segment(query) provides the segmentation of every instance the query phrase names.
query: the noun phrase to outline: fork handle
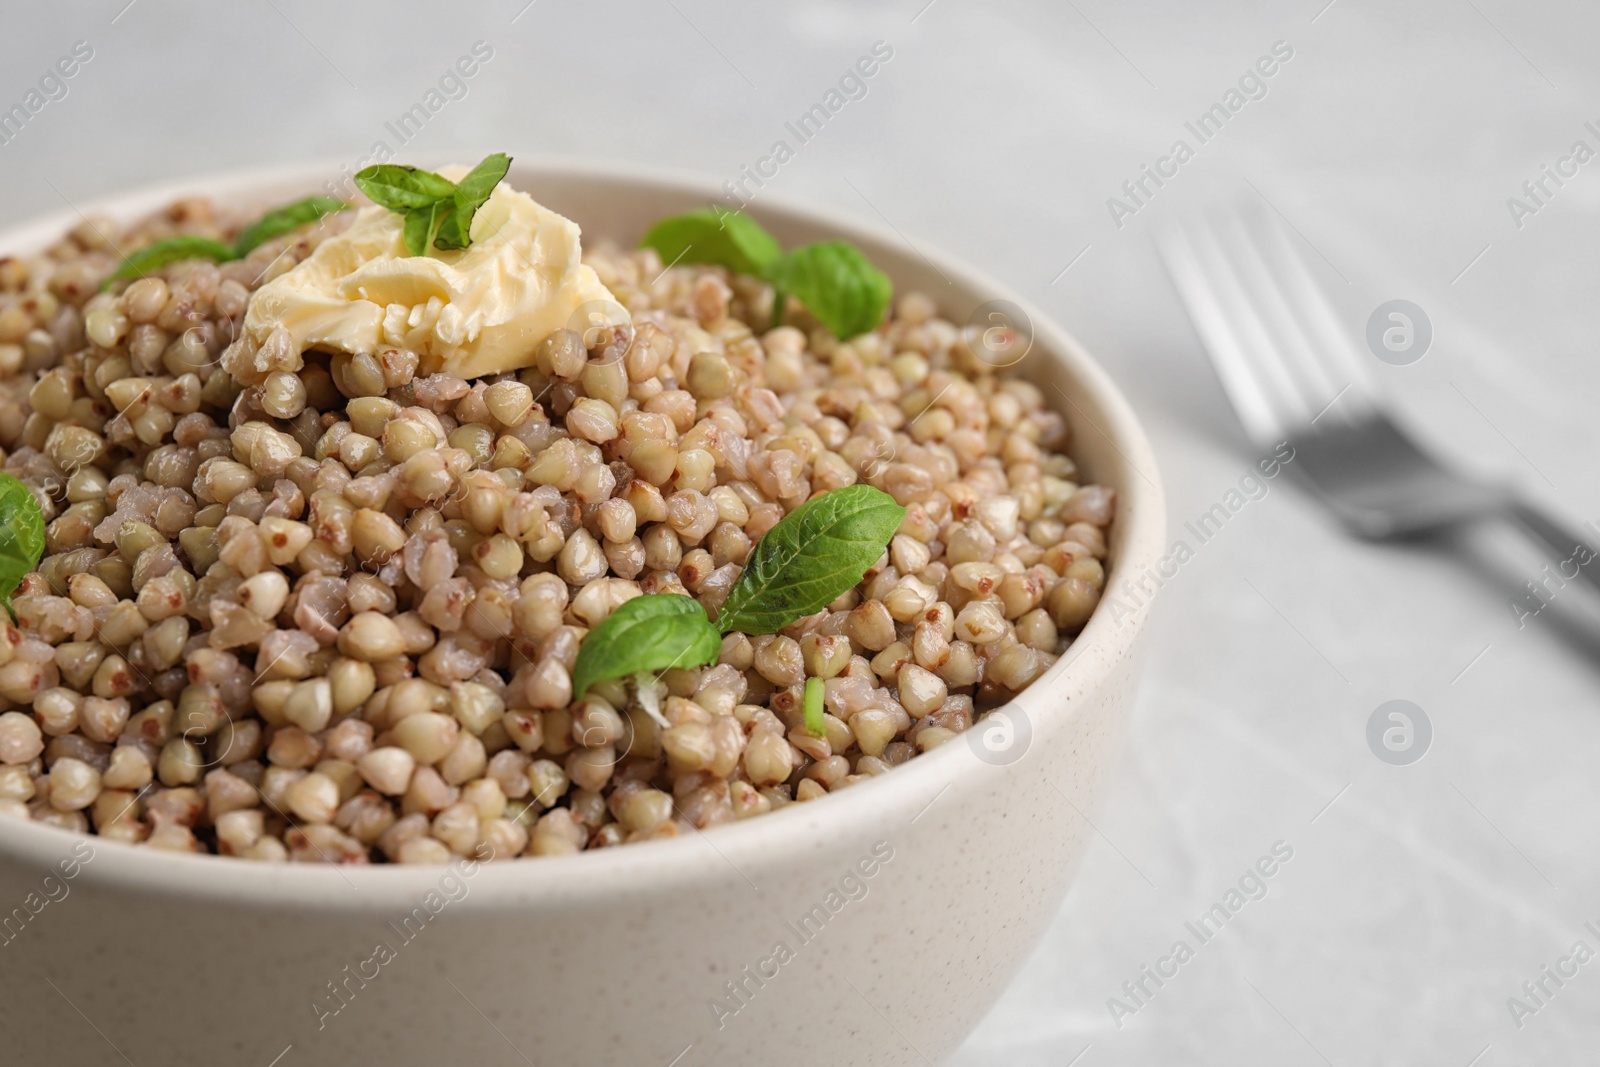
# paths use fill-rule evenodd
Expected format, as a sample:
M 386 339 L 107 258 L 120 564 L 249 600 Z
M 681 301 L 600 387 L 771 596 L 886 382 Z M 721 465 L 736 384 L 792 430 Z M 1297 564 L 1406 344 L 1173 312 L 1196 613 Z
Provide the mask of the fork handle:
M 1592 524 L 1585 530 L 1573 531 L 1538 507 L 1521 500 L 1511 503 L 1510 513 L 1521 528 L 1556 554 L 1557 561 L 1553 567 L 1547 565 L 1546 574 L 1533 583 L 1553 592 L 1545 583 L 1551 580 L 1551 570 L 1560 577 L 1556 587 L 1581 577 L 1596 589 L 1600 589 L 1600 553 L 1595 546 L 1598 538 L 1586 536 L 1595 532 Z

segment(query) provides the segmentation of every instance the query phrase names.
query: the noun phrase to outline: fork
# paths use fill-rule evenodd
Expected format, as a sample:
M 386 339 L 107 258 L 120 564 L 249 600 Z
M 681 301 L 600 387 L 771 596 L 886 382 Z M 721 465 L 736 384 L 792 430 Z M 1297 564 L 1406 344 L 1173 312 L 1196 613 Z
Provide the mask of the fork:
M 1247 209 L 1195 216 L 1158 236 L 1158 246 L 1169 273 L 1249 439 L 1263 450 L 1286 441 L 1295 449 L 1292 471 L 1352 534 L 1374 541 L 1423 538 L 1484 518 L 1507 517 L 1560 560 L 1560 577 L 1570 580 L 1579 574 L 1600 589 L 1600 567 L 1587 566 L 1596 556 L 1592 543 L 1510 487 L 1466 477 L 1421 448 L 1386 412 L 1368 373 L 1365 356 L 1280 226 L 1260 212 Z

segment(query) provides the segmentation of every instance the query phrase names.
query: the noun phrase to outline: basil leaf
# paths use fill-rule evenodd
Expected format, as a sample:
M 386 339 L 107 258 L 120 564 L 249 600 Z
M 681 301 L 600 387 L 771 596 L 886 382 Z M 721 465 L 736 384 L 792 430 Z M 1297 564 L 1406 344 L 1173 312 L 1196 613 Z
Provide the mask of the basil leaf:
M 777 240 L 752 219 L 740 213 L 717 213 L 706 208 L 660 220 L 645 235 L 639 246 L 656 249 L 664 264 L 684 263 L 721 265 L 734 272 L 765 278 L 769 269 L 782 255 Z
M 785 255 L 772 266 L 768 279 L 775 286 L 775 312 L 781 310 L 784 294 L 796 296 L 813 316 L 843 341 L 877 328 L 892 297 L 892 283 L 855 246 L 843 241 L 829 241 L 802 246 Z
M 410 256 L 424 256 L 432 244 L 437 231 L 450 209 L 448 201 L 436 201 L 430 205 L 408 210 L 405 214 L 403 238 Z
M 807 677 L 804 688 L 804 723 L 807 731 L 812 737 L 821 738 L 826 736 L 824 712 L 825 682 L 820 677 Z
M 273 238 L 292 231 L 327 214 L 346 210 L 348 206 L 344 201 L 326 196 L 312 196 L 270 211 L 240 233 L 234 243 L 234 256 L 241 259 L 258 246 Z
M 645 671 L 660 671 L 675 667 L 690 668 L 715 662 L 720 653 L 721 639 L 698 601 L 682 594 L 649 594 L 636 597 L 620 605 L 583 638 L 573 670 L 573 696 L 579 699 L 591 685 Z
M 111 283 L 138 278 L 176 262 L 197 258 L 223 262 L 236 258 L 232 249 L 220 241 L 200 236 L 186 235 L 160 240 L 127 256 L 114 272 L 108 277 L 101 289 L 107 288 Z
M 433 242 L 434 247 L 442 251 L 463 249 L 468 245 L 459 238 L 460 231 L 453 207 L 447 207 L 447 212 L 444 217 Z
M 456 188 L 455 184 L 436 174 L 413 167 L 391 164 L 377 164 L 363 169 L 354 176 L 356 186 L 376 204 L 401 213 L 417 208 L 425 208 L 440 200 L 453 200 Z
M 11 612 L 11 597 L 23 578 L 37 566 L 45 548 L 45 522 L 39 503 L 27 486 L 12 475 L 0 473 L 0 602 Z
M 879 558 L 907 512 L 884 491 L 860 484 L 829 491 L 801 505 L 765 533 L 756 543 L 722 607 L 717 623 L 723 633 L 772 634 L 802 617 L 819 611 L 861 580 L 866 570 Z
M 487 200 L 509 169 L 511 157 L 503 153 L 496 153 L 487 157 L 457 183 L 454 199 L 454 212 L 442 225 L 435 243 L 441 249 L 465 248 L 471 245 L 470 225 L 477 211 Z

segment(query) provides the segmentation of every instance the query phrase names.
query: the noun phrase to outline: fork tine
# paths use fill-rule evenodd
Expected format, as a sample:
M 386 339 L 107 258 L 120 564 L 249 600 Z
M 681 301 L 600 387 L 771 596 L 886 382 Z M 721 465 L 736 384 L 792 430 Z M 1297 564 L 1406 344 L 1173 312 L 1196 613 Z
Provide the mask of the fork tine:
M 1280 362 L 1270 351 L 1274 344 L 1252 307 L 1241 282 L 1208 221 L 1199 217 L 1163 242 L 1167 265 L 1225 388 L 1251 440 L 1261 448 L 1283 439 L 1289 427 L 1307 424 L 1312 415 Z
M 1375 405 L 1375 389 L 1366 356 L 1355 343 L 1351 331 L 1332 304 L 1281 225 L 1260 211 L 1261 222 L 1252 228 L 1258 236 L 1257 246 L 1265 260 L 1274 268 L 1271 273 L 1290 308 L 1295 310 L 1307 337 L 1317 340 L 1305 350 L 1318 359 L 1340 388 L 1349 386 L 1347 415 L 1369 412 Z
M 1330 333 L 1308 320 L 1296 296 L 1290 296 L 1283 285 L 1283 268 L 1271 261 L 1257 233 L 1272 225 L 1269 218 L 1250 218 L 1261 213 L 1247 209 L 1224 217 L 1223 238 L 1254 307 L 1272 339 L 1271 356 L 1282 366 L 1284 375 L 1295 382 L 1302 404 L 1313 412 L 1308 421 L 1313 424 L 1330 411 L 1337 420 L 1354 413 L 1365 405 L 1352 400 L 1334 411 L 1334 403 L 1353 385 L 1350 377 L 1341 373 L 1338 357 L 1324 350 L 1350 343 L 1343 329 Z
M 1159 235 L 1159 246 L 1165 265 L 1210 358 L 1226 393 L 1249 438 L 1259 446 L 1281 439 L 1282 427 L 1273 404 L 1240 347 L 1234 328 L 1212 288 L 1187 234 L 1176 227 Z

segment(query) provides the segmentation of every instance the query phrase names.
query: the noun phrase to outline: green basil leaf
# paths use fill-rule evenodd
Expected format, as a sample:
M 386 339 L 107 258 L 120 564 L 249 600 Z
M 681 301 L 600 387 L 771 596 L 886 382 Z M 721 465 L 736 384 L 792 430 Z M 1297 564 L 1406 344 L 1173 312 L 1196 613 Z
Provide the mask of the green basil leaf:
M 506 174 L 512 159 L 504 153 L 496 153 L 487 157 L 457 183 L 453 213 L 443 224 L 434 244 L 441 249 L 468 248 L 472 244 L 470 225 L 476 213 Z
M 821 738 L 826 736 L 826 728 L 824 718 L 825 681 L 815 676 L 807 678 L 804 688 L 804 723 L 807 731 L 812 737 Z
M 233 249 L 219 241 L 201 236 L 186 235 L 160 240 L 127 256 L 101 287 L 106 288 L 114 282 L 139 278 L 174 263 L 190 259 L 209 259 L 216 262 L 225 262 L 236 258 Z
M 739 631 L 750 635 L 775 633 L 801 617 L 820 611 L 861 580 L 865 572 L 880 556 L 905 517 L 905 509 L 885 492 L 860 483 L 828 492 L 801 505 L 765 533 L 752 549 L 719 614 L 718 625 L 723 632 Z
M 785 255 L 772 266 L 769 277 L 780 300 L 784 294 L 793 295 L 841 341 L 871 331 L 879 325 L 892 297 L 892 283 L 855 246 L 843 241 L 831 241 L 802 246 Z
M 659 220 L 646 234 L 639 245 L 655 249 L 667 265 L 678 263 L 721 265 L 734 272 L 765 278 L 769 269 L 781 256 L 781 249 L 776 240 L 751 218 L 740 213 L 717 213 L 707 208 Z
M 403 238 L 410 256 L 424 256 L 433 244 L 437 231 L 451 209 L 449 201 L 436 201 L 430 205 L 408 210 L 405 214 Z
M 448 208 L 447 213 L 443 219 L 433 242 L 434 247 L 442 251 L 463 250 L 469 242 L 464 242 L 459 238 L 460 231 L 453 208 Z
M 327 214 L 346 210 L 348 206 L 344 201 L 326 196 L 312 196 L 270 211 L 240 233 L 234 242 L 234 256 L 241 259 L 258 246 L 273 238 L 292 231 Z
M 45 525 L 43 513 L 35 496 L 23 482 L 9 474 L 0 474 L 0 601 L 10 612 L 12 595 L 24 577 L 37 566 L 45 548 Z
M 461 240 L 457 218 L 455 204 L 444 204 L 445 212 L 433 242 L 434 247 L 442 251 L 465 249 L 470 242 Z
M 775 329 L 782 325 L 787 308 L 788 294 L 779 286 L 775 284 L 773 293 L 772 308 L 768 330 Z
M 456 188 L 455 184 L 436 174 L 414 167 L 391 164 L 377 164 L 366 168 L 356 174 L 354 178 L 356 186 L 376 204 L 401 213 L 417 208 L 425 208 L 440 200 L 453 201 Z
M 720 653 L 721 639 L 698 601 L 682 594 L 649 594 L 636 597 L 620 605 L 583 638 L 573 671 L 573 698 L 580 698 L 591 685 L 641 672 L 696 667 L 715 662 Z

